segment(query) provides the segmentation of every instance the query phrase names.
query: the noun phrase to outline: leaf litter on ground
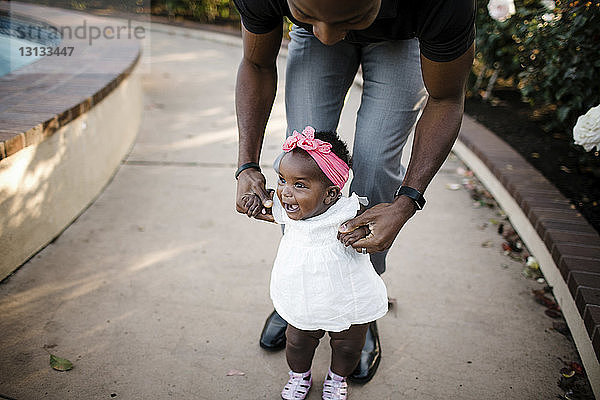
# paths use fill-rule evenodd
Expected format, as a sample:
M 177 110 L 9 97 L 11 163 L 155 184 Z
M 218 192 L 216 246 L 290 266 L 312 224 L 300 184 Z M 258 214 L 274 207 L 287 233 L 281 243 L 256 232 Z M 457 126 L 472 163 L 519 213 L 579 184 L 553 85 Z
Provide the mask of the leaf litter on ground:
M 230 369 L 226 374 L 226 376 L 245 376 L 245 372 L 241 371 L 237 369 Z
M 586 377 L 585 372 L 581 364 L 576 361 L 567 361 L 561 360 L 565 366 L 560 369 L 560 377 L 558 385 L 561 389 L 565 391 L 564 395 L 559 396 L 561 399 L 570 400 L 591 400 L 595 399 Z
M 545 288 L 537 290 L 532 290 L 532 293 L 536 302 L 544 306 L 549 309 L 554 310 L 560 310 L 558 303 L 553 299 L 545 295 L 551 292 L 551 290 L 547 285 Z
M 499 218 L 493 218 L 477 227 L 483 231 L 490 224 L 498 226 L 497 233 L 506 240 L 501 244 L 505 254 L 515 261 L 521 262 L 524 266 L 522 275 L 527 278 L 535 280 L 542 285 L 546 282 L 536 258 L 532 256 L 510 223 L 507 215 L 499 206 L 494 198 L 474 175 L 472 171 L 459 167 L 456 172 L 463 177 L 463 186 L 470 194 L 476 208 L 484 206 L 497 210 L 496 214 Z M 580 363 L 574 361 L 566 362 L 562 360 L 565 366 L 560 372 L 559 387 L 566 392 L 558 397 L 565 400 L 591 400 L 595 399 L 585 376 L 585 372 Z M 559 305 L 554 298 L 551 287 L 547 285 L 542 289 L 531 291 L 536 302 L 546 307 L 545 314 L 553 319 L 552 328 L 572 341 L 572 337 L 568 326 L 565 321 Z M 486 248 L 487 242 L 483 242 L 482 246 Z
M 62 372 L 72 370 L 73 366 L 72 362 L 67 359 L 59 357 L 53 354 L 50 354 L 50 366 L 54 369 Z
M 445 185 L 448 190 L 454 190 L 452 191 L 459 190 L 461 187 L 461 185 L 457 183 L 449 183 Z

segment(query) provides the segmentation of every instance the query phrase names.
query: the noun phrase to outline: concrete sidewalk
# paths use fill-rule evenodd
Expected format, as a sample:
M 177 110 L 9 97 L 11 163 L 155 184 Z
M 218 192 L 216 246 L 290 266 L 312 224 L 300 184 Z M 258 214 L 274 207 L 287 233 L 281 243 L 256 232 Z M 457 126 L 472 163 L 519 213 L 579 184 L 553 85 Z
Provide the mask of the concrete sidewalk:
M 57 240 L 45 248 L 0 286 L 0 398 L 31 399 L 276 399 L 288 376 L 284 353 L 268 353 L 258 347 L 258 335 L 272 307 L 268 291 L 270 270 L 280 236 L 280 227 L 247 219 L 234 211 L 237 134 L 234 106 L 234 84 L 241 53 L 238 38 L 213 39 L 205 33 L 154 24 L 152 35 L 151 73 L 144 76 L 145 110 L 142 127 L 134 148 L 104 192 Z M 379 322 L 383 353 L 380 369 L 369 385 L 351 387 L 351 399 L 551 399 L 562 393 L 556 384 L 563 360 L 576 359 L 574 347 L 565 337 L 551 329 L 552 323 L 529 293 L 543 286 L 521 276 L 522 265 L 501 254 L 502 239 L 489 219 L 498 218 L 493 211 L 474 207 L 466 190 L 448 191 L 445 185 L 461 181 L 455 171 L 461 162 L 450 156 L 427 191 L 428 205 L 405 226 L 389 254 L 388 271 L 383 275 L 390 297 L 397 299 L 397 307 Z M 271 187 L 275 186 L 275 175 L 269 167 L 284 139 L 285 121 L 283 97 L 285 59 L 280 59 L 279 91 L 266 135 L 262 161 Z M 324 338 L 313 363 L 315 383 L 309 399 L 319 399 L 322 381 L 328 367 L 329 345 Z M 339 131 L 350 142 L 360 97 L 358 89 L 351 89 Z M 70 359 L 76 367 L 64 374 L 50 369 L 48 352 Z M 230 370 L 242 371 L 244 376 L 226 376 Z M 481 246 L 491 240 L 492 247 Z

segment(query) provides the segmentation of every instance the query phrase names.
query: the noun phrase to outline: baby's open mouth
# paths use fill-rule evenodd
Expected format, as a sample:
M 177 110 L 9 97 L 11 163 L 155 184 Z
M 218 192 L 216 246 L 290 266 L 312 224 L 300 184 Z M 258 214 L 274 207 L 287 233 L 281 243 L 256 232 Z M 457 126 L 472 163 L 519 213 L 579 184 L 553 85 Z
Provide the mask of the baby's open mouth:
M 299 210 L 299 206 L 300 205 L 296 204 L 283 203 L 284 209 L 288 212 L 294 212 Z

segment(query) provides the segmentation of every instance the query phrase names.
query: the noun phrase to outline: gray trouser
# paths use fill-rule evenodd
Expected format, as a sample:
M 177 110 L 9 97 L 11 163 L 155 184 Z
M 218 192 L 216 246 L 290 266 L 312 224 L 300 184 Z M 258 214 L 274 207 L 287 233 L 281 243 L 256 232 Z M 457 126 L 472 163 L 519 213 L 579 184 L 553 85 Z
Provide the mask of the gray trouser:
M 331 46 L 324 45 L 305 29 L 294 26 L 290 34 L 291 40 L 288 49 L 285 96 L 287 120 L 287 136 L 294 130 L 302 131 L 306 125 L 311 125 L 318 131 L 336 131 L 345 97 L 361 64 L 364 83 L 361 103 L 357 117 L 353 153 L 353 180 L 350 187 L 350 193 L 354 192 L 369 199 L 370 206 L 384 202 L 392 202 L 395 190 L 401 185 L 406 168 L 401 164 L 402 151 L 426 97 L 426 93 L 421 74 L 419 48 L 417 40 L 390 41 L 364 45 L 352 44 L 343 41 Z M 371 254 L 373 265 L 379 274 L 384 273 L 386 252 Z

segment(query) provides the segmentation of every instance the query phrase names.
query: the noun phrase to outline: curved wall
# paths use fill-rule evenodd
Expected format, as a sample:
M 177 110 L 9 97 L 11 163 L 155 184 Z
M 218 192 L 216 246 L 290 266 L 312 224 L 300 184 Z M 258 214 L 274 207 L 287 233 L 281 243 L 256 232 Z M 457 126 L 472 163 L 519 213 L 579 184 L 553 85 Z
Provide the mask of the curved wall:
M 45 58 L 0 78 L 0 92 L 4 93 L 0 101 L 0 280 L 6 277 L 57 236 L 95 199 L 109 181 L 133 144 L 141 122 L 142 106 L 142 92 L 140 76 L 136 69 L 139 64 L 140 50 L 137 43 L 116 46 L 111 43 L 98 44 L 90 51 L 61 64 L 55 59 Z M 50 16 L 64 23 L 71 17 L 68 11 L 11 3 L 12 7 L 29 17 Z M 106 73 L 90 73 L 86 65 L 98 68 L 98 63 L 107 61 Z

